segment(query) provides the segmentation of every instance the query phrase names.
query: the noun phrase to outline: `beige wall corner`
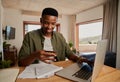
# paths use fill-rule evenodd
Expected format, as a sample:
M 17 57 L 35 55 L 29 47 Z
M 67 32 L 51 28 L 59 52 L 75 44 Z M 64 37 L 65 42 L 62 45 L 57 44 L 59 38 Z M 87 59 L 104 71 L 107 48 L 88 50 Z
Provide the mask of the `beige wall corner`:
M 2 51 L 2 61 L 4 59 L 3 54 L 3 46 L 2 48 L 3 44 L 2 46 L 3 40 L 2 34 L 2 30 L 3 18 L 3 7 L 1 1 L 1 0 L 0 1 L 0 54 Z
M 116 68 L 120 69 L 120 0 L 119 1 L 118 14 L 118 23 L 117 36 L 117 55 Z

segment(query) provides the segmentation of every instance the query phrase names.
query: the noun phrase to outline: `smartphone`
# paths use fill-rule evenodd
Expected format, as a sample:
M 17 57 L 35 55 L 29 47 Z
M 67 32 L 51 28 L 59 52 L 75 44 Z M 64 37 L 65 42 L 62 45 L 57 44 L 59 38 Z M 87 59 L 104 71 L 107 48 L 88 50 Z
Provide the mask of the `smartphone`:
M 46 51 L 44 52 L 53 53 L 57 53 L 54 51 Z M 54 56 L 55 61 L 59 61 L 58 60 L 57 56 Z

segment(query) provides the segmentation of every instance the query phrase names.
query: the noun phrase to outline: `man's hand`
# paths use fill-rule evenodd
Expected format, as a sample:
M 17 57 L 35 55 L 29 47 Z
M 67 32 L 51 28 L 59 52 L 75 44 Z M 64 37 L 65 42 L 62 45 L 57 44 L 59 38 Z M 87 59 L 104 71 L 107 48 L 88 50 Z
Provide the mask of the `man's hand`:
M 48 51 L 40 50 L 38 56 L 38 58 L 42 61 L 46 63 L 51 63 L 51 61 L 57 61 L 55 60 L 56 54 L 54 51 Z
M 87 58 L 83 57 L 79 57 L 78 61 L 76 62 L 80 64 L 84 62 L 85 62 L 92 66 L 94 65 L 94 62 L 88 60 Z

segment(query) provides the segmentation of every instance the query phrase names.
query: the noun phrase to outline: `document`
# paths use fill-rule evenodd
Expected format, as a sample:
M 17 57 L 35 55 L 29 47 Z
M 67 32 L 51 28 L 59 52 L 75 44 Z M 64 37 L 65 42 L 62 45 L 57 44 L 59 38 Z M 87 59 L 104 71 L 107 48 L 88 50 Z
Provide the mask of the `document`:
M 15 82 L 17 76 L 19 72 L 19 69 L 15 68 L 7 68 L 5 69 L 1 69 L 0 72 L 0 82 Z
M 41 78 L 47 78 L 54 75 L 54 73 L 62 69 L 63 69 L 63 67 L 59 67 L 55 65 L 51 64 L 43 63 L 45 62 L 41 62 L 38 64 L 32 64 L 26 67 L 24 71 L 21 73 L 20 74 L 18 77 L 19 78 L 38 78 L 36 79 Z

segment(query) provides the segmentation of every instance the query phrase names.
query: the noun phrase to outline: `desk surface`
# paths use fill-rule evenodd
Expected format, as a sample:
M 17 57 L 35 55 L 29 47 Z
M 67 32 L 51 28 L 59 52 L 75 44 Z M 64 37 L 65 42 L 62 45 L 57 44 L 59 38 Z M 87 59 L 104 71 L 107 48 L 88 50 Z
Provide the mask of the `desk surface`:
M 120 82 L 120 70 L 118 70 L 108 66 L 103 66 L 103 67 L 100 73 L 96 79 L 95 78 L 95 82 Z M 16 82 L 73 82 L 71 81 L 58 76 L 55 75 L 51 77 L 46 79 L 23 79 L 17 78 Z M 58 66 L 66 67 L 72 64 L 74 62 L 70 61 L 63 61 L 59 62 L 55 62 L 54 64 Z M 20 74 L 24 69 L 24 67 L 20 67 Z
M 107 66 L 104 65 L 100 73 L 96 79 L 95 78 L 95 82 L 120 82 L 120 70 L 118 70 L 114 68 Z

